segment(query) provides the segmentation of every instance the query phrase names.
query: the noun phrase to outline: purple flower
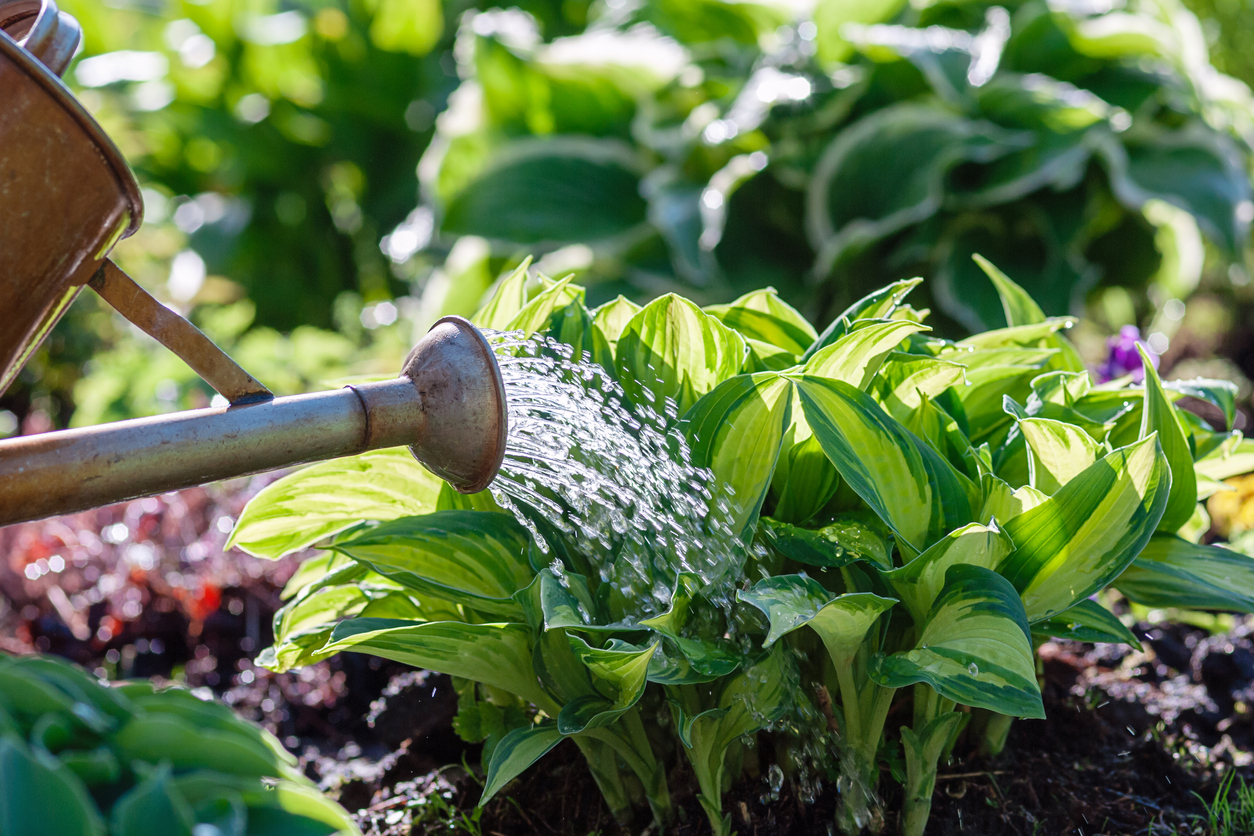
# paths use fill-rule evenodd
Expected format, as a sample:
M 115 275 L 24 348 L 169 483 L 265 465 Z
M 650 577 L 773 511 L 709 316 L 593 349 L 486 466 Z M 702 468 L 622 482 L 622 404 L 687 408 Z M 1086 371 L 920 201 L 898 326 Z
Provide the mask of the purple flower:
M 1139 343 L 1144 347 L 1155 369 L 1158 369 L 1159 358 L 1140 337 L 1139 329 L 1135 326 L 1129 325 L 1121 327 L 1119 334 L 1110 338 L 1108 342 L 1108 358 L 1096 371 L 1098 382 L 1103 383 L 1130 374 L 1134 382 L 1142 382 L 1145 376 L 1142 361 L 1136 347 Z

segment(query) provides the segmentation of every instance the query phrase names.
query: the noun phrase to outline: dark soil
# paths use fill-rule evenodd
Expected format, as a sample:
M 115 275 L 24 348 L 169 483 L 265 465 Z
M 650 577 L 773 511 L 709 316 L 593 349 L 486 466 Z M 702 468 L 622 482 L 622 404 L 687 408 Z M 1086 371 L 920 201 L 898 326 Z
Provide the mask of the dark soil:
M 281 676 L 253 666 L 250 660 L 271 640 L 270 624 L 283 585 L 300 558 L 269 562 L 221 551 L 232 522 L 250 496 L 268 480 L 254 479 L 143 500 L 48 522 L 0 529 L 0 651 L 57 653 L 109 678 L 155 676 L 206 689 L 271 730 L 302 758 L 307 773 L 358 815 L 364 831 L 381 836 L 464 833 L 486 836 L 615 834 L 648 830 L 646 817 L 624 829 L 612 820 L 575 746 L 562 744 L 478 812 L 480 748 L 462 743 L 451 729 L 457 699 L 448 678 L 352 653 Z M 1254 620 L 1218 636 L 1177 624 L 1141 625 L 1144 650 L 1054 642 L 1041 648 L 1047 720 L 1016 722 L 1004 753 L 988 762 L 960 741 L 955 759 L 941 768 L 928 836 L 955 834 L 1140 834 L 1203 833 L 1193 818 L 1204 810 L 1195 792 L 1209 798 L 1226 768 L 1254 779 Z M 812 803 L 802 803 L 787 780 L 775 793 L 761 774 L 734 787 L 725 802 L 740 835 L 829 834 L 837 799 L 830 789 Z M 680 836 L 709 833 L 689 771 L 677 768 L 670 780 Z M 888 811 L 899 807 L 899 790 L 886 771 L 880 784 Z M 882 832 L 897 832 L 891 814 Z

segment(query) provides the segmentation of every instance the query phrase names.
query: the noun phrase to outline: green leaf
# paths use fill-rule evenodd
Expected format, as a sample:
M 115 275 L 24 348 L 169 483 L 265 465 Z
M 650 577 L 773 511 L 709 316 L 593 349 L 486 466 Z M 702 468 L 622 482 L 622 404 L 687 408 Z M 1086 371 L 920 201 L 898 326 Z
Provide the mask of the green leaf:
M 762 580 L 749 590 L 738 593 L 738 598 L 762 611 L 768 617 L 770 628 L 763 647 L 768 647 L 785 635 L 803 626 L 810 626 L 819 636 L 837 668 L 849 666 L 868 631 L 881 615 L 897 603 L 896 599 L 885 598 L 869 593 L 848 593 L 835 596 L 817 582 L 803 574 L 772 577 Z
M 115 735 L 113 741 L 123 762 L 142 761 L 155 765 L 167 760 L 176 770 L 210 769 L 227 774 L 248 777 L 278 777 L 299 778 L 300 773 L 264 743 L 237 733 L 196 724 L 173 713 L 151 713 L 132 720 Z
M 416 461 L 407 449 L 386 449 L 316 464 L 273 482 L 251 499 L 241 515 L 225 547 L 236 547 L 257 557 L 275 559 L 302 549 L 365 520 L 386 520 L 434 511 L 442 481 Z
M 1044 718 L 1041 694 L 1037 686 L 1029 629 L 1023 606 L 1014 588 L 1000 575 L 983 567 L 958 564 L 948 567 L 943 588 L 914 649 L 885 656 L 881 654 L 873 656 L 868 670 L 873 680 L 884 687 L 897 688 L 924 682 L 943 696 L 958 703 L 1014 716 Z
M 334 544 L 333 548 L 368 566 L 374 571 L 420 593 L 467 606 L 486 613 L 521 617 L 521 611 L 511 596 L 531 583 L 534 575 L 527 558 L 528 534 L 511 515 L 484 512 L 449 510 L 394 520 L 364 531 L 349 540 Z
M 369 29 L 370 42 L 383 51 L 406 53 L 413 56 L 425 56 L 442 38 L 444 27 L 442 6 L 439 0 L 378 0 L 378 5 Z
M 205 771 L 176 776 L 172 782 L 174 790 L 196 809 L 223 798 L 240 799 L 247 808 L 247 835 L 252 836 L 360 836 L 360 831 L 347 811 L 315 788 L 287 781 L 264 785 L 259 781 Z
M 817 338 L 814 328 L 803 316 L 780 298 L 774 288 L 766 288 L 746 294 L 729 304 L 707 306 L 703 310 L 747 338 L 770 344 L 794 355 L 802 355 Z
M 853 323 L 860 319 L 889 319 L 912 289 L 923 282 L 922 277 L 898 281 L 871 293 L 854 303 L 833 320 L 811 345 L 801 357 L 801 362 L 807 362 L 814 354 L 843 337 L 850 329 Z
M 1018 426 L 1026 441 L 1029 453 L 1028 461 L 1031 486 L 1044 493 L 1052 495 L 1095 462 L 1101 450 L 1098 444 L 1083 429 L 1061 421 L 1039 418 L 1026 418 L 1019 421 Z
M 530 256 L 510 273 L 500 278 L 490 290 L 491 295 L 488 300 L 469 320 L 478 327 L 504 331 L 525 305 L 527 301 L 526 291 L 529 278 Z
M 1008 326 L 1030 325 L 1043 322 L 1047 319 L 1040 307 L 1024 289 L 1015 283 L 999 269 L 981 255 L 976 254 L 972 257 L 993 283 L 1001 300 Z
M 1225 430 L 1231 428 L 1234 421 L 1238 388 L 1232 381 L 1196 378 L 1188 380 L 1163 381 L 1162 385 L 1165 390 L 1207 401 L 1223 411 L 1225 418 Z
M 1051 317 L 1041 322 L 989 330 L 964 339 L 955 344 L 957 351 L 990 351 L 1000 349 L 1025 348 L 1047 349 L 1048 339 L 1060 331 L 1075 326 L 1076 319 L 1069 317 Z M 1037 362 L 1037 360 L 1012 359 L 1016 355 L 1004 355 L 1000 363 L 1014 363 Z M 1041 360 L 1051 356 L 1052 352 L 1036 355 Z
M 574 655 L 593 676 L 593 685 L 597 692 L 576 699 L 566 704 L 557 717 L 558 729 L 564 734 L 576 734 L 592 728 L 599 728 L 610 724 L 635 704 L 643 694 L 651 661 L 657 648 L 656 643 L 643 648 L 637 648 L 629 645 L 598 648 L 589 645 L 583 638 L 571 633 L 566 634 Z
M 482 807 L 503 787 L 550 751 L 563 739 L 563 735 L 551 721 L 512 730 L 502 738 L 493 751 L 488 767 L 483 792 L 477 805 Z
M 1184 429 L 1144 348 L 1138 343 L 1137 347 L 1145 370 L 1145 393 L 1140 432 L 1140 439 L 1156 432 L 1171 473 L 1170 492 L 1166 507 L 1158 526 L 1160 531 L 1173 533 L 1187 523 L 1194 513 L 1197 501 L 1197 485 L 1191 449 Z
M 655 300 L 634 315 L 620 336 L 615 359 L 617 375 L 627 395 L 638 404 L 655 404 L 658 411 L 662 411 L 662 399 L 669 398 L 675 402 L 679 415 L 683 416 L 700 398 L 724 380 L 738 373 L 745 359 L 746 346 L 743 337 L 687 300 L 672 293 Z
M 841 35 L 842 28 L 848 24 L 876 24 L 885 22 L 895 17 L 906 4 L 904 0 L 820 0 L 814 7 L 812 17 L 817 33 L 815 43 L 819 60 L 825 64 L 848 62 L 855 48 Z
M 879 532 L 863 521 L 851 518 L 836 521 L 816 530 L 802 528 L 769 518 L 763 518 L 759 530 L 768 544 L 785 557 L 805 565 L 827 568 L 839 568 L 860 559 L 868 560 L 883 570 L 891 567 L 891 545 Z
M 616 141 L 574 137 L 520 140 L 494 152 L 488 167 L 472 182 L 451 199 L 445 210 L 442 231 L 457 235 L 473 235 L 521 244 L 592 242 L 622 234 L 645 220 L 645 201 L 641 198 L 635 160 L 628 148 Z
M 690 443 L 693 466 L 710 468 L 720 484 L 731 489 L 731 500 L 737 510 L 732 522 L 733 530 L 743 537 L 751 534 L 771 483 L 786 429 L 790 422 L 793 388 L 789 380 L 773 373 L 749 374 L 727 379 L 695 403 L 685 416 L 685 433 Z
M 875 395 L 892 417 L 900 423 L 905 423 L 913 411 L 918 408 L 923 399 L 933 399 L 950 389 L 961 389 L 965 379 L 965 366 L 957 362 L 893 351 L 885 356 L 877 376 Z
M 548 329 L 557 312 L 575 303 L 581 303 L 585 296 L 584 288 L 572 283 L 571 277 L 566 277 L 547 288 L 528 301 L 510 321 L 504 330 L 518 330 L 529 336 L 537 331 Z
M 929 330 L 926 326 L 906 320 L 892 320 L 872 324 L 849 333 L 811 356 L 803 368 L 806 374 L 843 381 L 864 391 L 880 368 L 886 356 L 913 334 Z
M 987 161 L 1022 145 L 1026 136 L 985 123 L 968 120 L 936 105 L 900 102 L 873 112 L 838 133 L 818 161 L 807 194 L 807 234 L 818 255 L 816 272 L 825 275 L 847 250 L 870 244 L 936 215 L 943 203 L 945 178 L 951 169 L 966 161 Z
M 917 553 L 946 531 L 971 521 L 972 513 L 969 499 L 951 466 L 889 416 L 866 394 L 844 382 L 803 376 L 796 379 L 806 418 L 827 455 L 847 483 L 890 526 L 901 541 Z
M 1243 439 L 1237 430 L 1226 443 L 1196 462 L 1195 471 L 1199 476 L 1215 480 L 1221 480 L 1254 471 L 1254 439 Z
M 1156 528 L 1166 505 L 1170 471 L 1154 436 L 1116 450 L 1094 463 L 1043 503 L 1004 522 L 1005 530 L 1018 547 L 998 569 L 1021 593 L 1030 622 L 1051 618 L 1098 591 L 1120 575 L 1141 551 Z
M 1254 613 L 1254 559 L 1235 551 L 1217 546 L 1198 545 L 1168 534 L 1158 534 L 1152 538 L 1130 566 L 1114 583 L 1115 587 L 1130 600 L 1151 607 L 1172 607 Z
M 190 805 L 172 788 L 170 767 L 164 764 L 115 802 L 110 815 L 110 829 L 112 836 L 146 836 L 157 833 L 168 834 L 172 836 L 190 836 L 195 822 Z
M 326 650 L 360 652 L 486 684 L 520 696 L 538 704 L 548 704 L 540 689 L 531 663 L 533 634 L 526 625 L 513 623 L 471 624 L 455 622 L 435 622 L 416 624 L 397 620 L 360 618 L 341 622 L 335 629 Z
M 918 626 L 925 624 L 935 602 L 945 585 L 948 568 L 954 565 L 972 565 L 994 570 L 1014 548 L 1014 544 L 993 522 L 988 526 L 972 523 L 950 533 L 904 566 L 883 574 Z
M 80 781 L 66 767 L 45 763 L 33 756 L 24 743 L 12 736 L 0 737 L 0 775 L 5 776 L 0 789 L 0 832 L 8 836 L 44 836 L 55 833 L 59 836 L 104 836 L 105 829 L 91 797 Z
M 1032 625 L 1033 637 L 1059 638 L 1074 641 L 1097 643 L 1125 643 L 1140 651 L 1141 645 L 1133 633 L 1112 613 L 1098 602 L 1091 599 L 1085 599 L 1072 608 L 1049 619 Z
M 791 444 L 787 432 L 783 449 L 788 451 L 778 459 L 772 486 L 777 496 L 774 516 L 786 522 L 804 523 L 820 511 L 832 497 L 839 485 L 839 475 L 825 454 L 818 440 L 809 431 L 808 425 L 798 418 L 799 409 L 794 406 L 793 425 L 788 432 L 797 433 L 802 426 L 807 436 L 801 441 Z
M 600 306 L 592 312 L 594 326 L 605 337 L 611 352 L 611 356 L 616 355 L 618 340 L 633 316 L 641 310 L 640 306 L 620 295 L 615 299 Z
M 792 690 L 796 687 L 795 674 L 786 664 L 781 648 L 776 648 L 764 659 L 752 667 L 724 680 L 716 705 L 697 714 L 689 720 L 680 714 L 680 736 L 696 775 L 701 792 L 699 799 L 717 833 L 727 833 L 726 821 L 721 816 L 722 795 L 727 774 L 727 751 L 732 743 L 745 735 L 758 731 L 781 717 L 787 708 Z

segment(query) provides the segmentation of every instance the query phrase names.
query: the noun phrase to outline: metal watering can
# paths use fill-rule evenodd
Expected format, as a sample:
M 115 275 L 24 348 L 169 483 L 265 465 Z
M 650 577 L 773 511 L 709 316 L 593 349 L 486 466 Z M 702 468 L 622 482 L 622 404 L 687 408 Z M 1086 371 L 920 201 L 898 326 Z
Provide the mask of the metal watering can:
M 462 493 L 483 490 L 495 476 L 504 456 L 507 428 L 504 388 L 499 367 L 485 337 L 459 316 L 442 318 L 411 351 L 397 380 L 349 386 L 337 391 L 277 398 L 182 317 L 164 307 L 107 258 L 112 247 L 139 227 L 144 209 L 135 177 L 111 140 L 60 80 L 82 37 L 78 23 L 49 0 L 0 0 L 0 394 L 4 391 L 84 286 L 89 286 L 129 320 L 173 351 L 225 398 L 230 405 L 0 441 L 0 526 L 76 511 L 222 479 L 405 444 L 419 461 Z

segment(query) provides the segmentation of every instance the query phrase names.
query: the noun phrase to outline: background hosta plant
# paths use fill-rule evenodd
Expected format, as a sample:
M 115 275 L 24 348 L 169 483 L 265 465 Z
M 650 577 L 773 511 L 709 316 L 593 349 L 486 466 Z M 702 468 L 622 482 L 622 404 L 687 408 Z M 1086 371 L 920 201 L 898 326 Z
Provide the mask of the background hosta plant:
M 1208 64 L 1206 39 L 1197 18 L 1176 0 L 1144 0 L 1116 6 L 1043 2 L 818 2 L 807 15 L 768 0 L 756 3 L 640 4 L 594 11 L 583 33 L 555 39 L 547 26 L 515 11 L 488 11 L 464 20 L 457 53 L 462 81 L 419 167 L 424 203 L 434 210 L 441 243 L 478 235 L 504 256 L 522 249 L 558 250 L 551 262 L 576 266 L 597 294 L 624 285 L 647 295 L 671 289 L 718 302 L 769 281 L 808 315 L 824 322 L 862 294 L 887 281 L 919 273 L 934 277 L 925 292 L 948 320 L 973 331 L 1005 324 L 995 289 L 970 260 L 982 251 L 1025 287 L 1049 315 L 1077 314 L 1096 285 L 1130 287 L 1136 300 L 1151 281 L 1159 300 L 1188 295 L 1201 275 L 1205 239 L 1217 267 L 1242 262 L 1254 213 L 1248 169 L 1254 125 L 1249 89 Z M 451 311 L 474 300 L 463 296 L 448 302 Z
M 347 812 L 321 794 L 299 770 L 294 759 L 271 734 L 237 717 L 229 708 L 179 688 L 156 689 L 147 682 L 129 682 L 110 688 L 73 665 L 53 657 L 2 657 L 0 667 L 0 832 L 17 836 L 52 834 L 67 836 L 147 836 L 153 834 L 236 836 L 269 833 L 296 833 L 325 836 L 360 833 Z
M 1162 381 L 1148 363 L 1143 386 L 1124 378 L 1097 386 L 1064 334 L 1073 320 L 1047 317 L 1024 290 L 983 260 L 1009 325 L 956 342 L 931 337 L 925 314 L 904 302 L 920 280 L 898 282 L 857 301 L 820 334 L 770 288 L 705 309 L 672 294 L 641 307 L 621 299 L 589 311 L 582 288 L 517 271 L 502 280 L 476 322 L 565 342 L 603 371 L 555 364 L 554 375 L 617 380 L 639 433 L 663 424 L 686 441 L 684 456 L 712 473 L 710 520 L 730 519 L 725 568 L 736 594 L 687 570 L 680 551 L 652 555 L 649 582 L 665 585 L 664 605 L 627 598 L 609 579 L 624 542 L 605 548 L 563 533 L 542 494 L 507 496 L 526 526 L 487 493 L 460 497 L 399 450 L 308 467 L 273 484 L 251 501 L 231 539 L 250 553 L 273 558 L 319 542 L 325 550 L 293 576 L 263 664 L 280 671 L 348 649 L 449 673 L 461 683 L 460 734 L 485 743 L 486 799 L 567 737 L 581 749 L 612 811 L 623 821 L 644 802 L 661 825 L 673 815 L 666 776 L 684 759 L 715 833 L 731 832 L 721 795 L 742 774 L 763 768 L 754 736 L 773 733 L 793 778 L 841 785 L 840 827 L 851 833 L 881 817 L 877 792 L 884 741 L 898 741 L 904 761 L 903 833 L 923 833 L 939 762 L 959 745 L 993 754 L 1004 744 L 1010 718 L 1043 716 L 1033 646 L 1052 637 L 1136 643 L 1099 594 L 1112 586 L 1133 603 L 1249 612 L 1254 609 L 1254 560 L 1203 540 L 1209 525 L 1198 501 L 1223 488 L 1221 479 L 1254 469 L 1254 450 L 1231 425 L 1235 387 L 1219 380 Z M 1177 406 L 1182 396 L 1209 401 L 1225 418 L 1218 427 Z M 788 755 L 816 741 L 822 754 L 818 766 Z

